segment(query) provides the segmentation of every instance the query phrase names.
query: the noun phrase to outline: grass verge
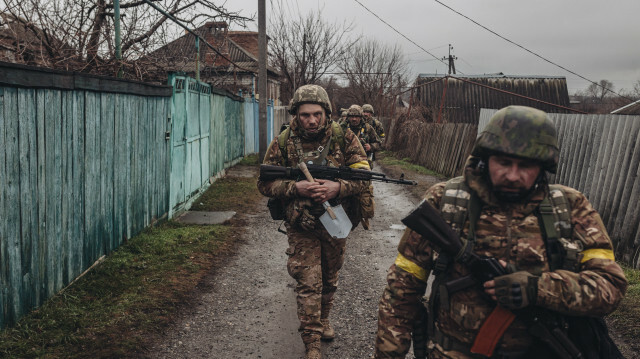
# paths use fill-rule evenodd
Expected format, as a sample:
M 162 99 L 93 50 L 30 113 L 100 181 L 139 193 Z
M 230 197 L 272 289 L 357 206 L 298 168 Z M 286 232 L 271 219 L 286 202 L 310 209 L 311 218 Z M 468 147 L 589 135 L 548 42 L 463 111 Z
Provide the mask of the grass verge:
M 632 349 L 635 354 L 640 353 L 640 344 L 637 339 L 640 335 L 640 270 L 636 270 L 626 266 L 622 265 L 624 272 L 629 284 L 626 294 L 617 310 L 608 316 L 608 322 L 616 328 L 615 332 L 622 336 L 624 340 Z
M 0 358 L 134 358 L 144 357 L 148 338 L 160 332 L 169 323 L 179 307 L 189 300 L 197 285 L 227 254 L 232 252 L 237 235 L 243 227 L 241 218 L 222 225 L 203 226 L 182 224 L 170 221 L 153 228 L 148 228 L 129 240 L 84 276 L 40 307 L 24 317 L 14 326 L 0 332 Z M 202 195 L 208 199 L 201 205 L 200 210 L 233 210 L 239 213 L 255 213 L 255 206 L 260 196 L 256 188 L 256 176 L 249 178 L 224 178 L 217 181 Z M 257 165 L 257 159 L 244 159 L 243 167 Z
M 376 154 L 376 164 L 385 169 L 386 172 L 393 178 L 397 178 L 404 174 L 405 178 L 409 180 L 414 180 L 419 184 L 416 186 L 409 186 L 409 191 L 418 198 L 422 198 L 427 189 L 438 182 L 445 181 L 449 178 L 445 176 L 437 173 L 422 166 L 411 162 L 409 158 L 399 158 L 394 152 L 388 151 L 381 151 Z M 376 171 L 375 167 L 373 170 Z

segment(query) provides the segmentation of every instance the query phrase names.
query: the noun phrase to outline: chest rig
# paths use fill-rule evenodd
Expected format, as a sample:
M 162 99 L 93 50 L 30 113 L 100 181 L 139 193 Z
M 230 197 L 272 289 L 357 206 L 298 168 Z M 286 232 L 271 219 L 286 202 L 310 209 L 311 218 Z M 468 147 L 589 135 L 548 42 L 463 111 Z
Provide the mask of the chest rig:
M 571 212 L 570 203 L 560 185 L 549 185 L 549 193 L 542 201 L 535 212 L 545 244 L 550 270 L 563 269 L 577 272 L 578 268 L 582 246 L 571 241 L 573 234 L 573 229 L 571 225 Z M 469 222 L 467 239 L 472 247 L 475 240 L 476 224 L 482 210 L 482 203 L 475 192 L 469 188 L 463 177 L 458 177 L 448 181 L 445 186 L 443 196 L 440 203 L 441 214 L 443 218 L 458 235 L 462 236 L 465 223 Z M 426 324 L 426 330 L 416 328 L 419 335 L 425 335 L 440 344 L 443 348 L 464 351 L 469 350 L 466 346 L 452 341 L 436 328 L 438 308 L 449 309 L 449 296 L 443 284 L 448 280 L 450 266 L 453 264 L 454 259 L 444 255 L 439 255 L 435 261 L 432 271 L 435 277 L 428 302 L 428 316 L 422 320 L 422 325 Z
M 326 144 L 320 146 L 316 149 L 305 152 L 303 149 L 302 144 L 298 135 L 292 138 L 297 155 L 300 161 L 310 162 L 316 165 L 321 165 L 336 166 L 340 164 L 334 164 L 327 161 L 326 157 L 333 148 L 337 145 L 343 150 L 345 142 L 343 130 L 340 125 L 335 122 L 331 122 L 332 134 Z M 291 135 L 291 129 L 288 127 L 280 133 L 278 137 L 278 144 L 283 160 L 283 166 L 292 165 L 287 163 L 286 164 L 288 158 L 287 147 L 287 142 Z

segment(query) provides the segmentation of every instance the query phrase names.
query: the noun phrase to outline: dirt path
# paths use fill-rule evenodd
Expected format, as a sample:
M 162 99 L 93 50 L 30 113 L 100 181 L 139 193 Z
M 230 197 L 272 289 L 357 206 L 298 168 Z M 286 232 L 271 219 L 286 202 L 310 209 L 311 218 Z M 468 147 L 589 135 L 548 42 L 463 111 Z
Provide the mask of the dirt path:
M 256 215 L 244 215 L 247 222 L 247 229 L 235 256 L 204 283 L 192 306 L 183 310 L 183 314 L 149 352 L 149 358 L 299 358 L 304 355 L 304 348 L 297 330 L 298 323 L 293 288 L 295 281 L 287 274 L 285 249 L 287 245 L 286 236 L 276 231 L 279 224 L 270 219 L 266 210 Z M 331 318 L 338 337 L 333 342 L 323 344 L 324 358 L 345 359 L 367 358 L 372 355 L 377 323 L 377 304 L 385 283 L 386 271 L 395 258 L 397 244 L 403 229 L 400 219 L 419 202 L 401 186 L 376 182 L 374 191 L 377 207 L 371 230 L 365 231 L 360 227 L 350 234 L 338 290 L 335 298 L 336 304 Z

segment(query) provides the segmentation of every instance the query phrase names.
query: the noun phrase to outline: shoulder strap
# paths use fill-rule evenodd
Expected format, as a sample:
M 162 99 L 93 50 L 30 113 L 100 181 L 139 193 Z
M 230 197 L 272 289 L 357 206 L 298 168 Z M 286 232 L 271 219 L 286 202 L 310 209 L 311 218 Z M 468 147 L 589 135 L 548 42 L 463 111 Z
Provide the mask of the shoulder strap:
M 570 214 L 570 204 L 564 192 L 560 186 L 554 185 L 549 185 L 549 194 L 541 203 L 537 211 L 538 220 L 545 243 L 550 266 L 550 270 L 563 269 L 576 271 L 579 260 L 580 249 L 570 245 L 569 241 L 572 237 L 572 230 Z
M 444 193 L 441 201 L 440 210 L 444 220 L 459 234 L 461 234 L 465 222 L 467 218 L 469 206 L 471 198 L 471 191 L 463 177 L 457 177 L 450 180 L 445 184 Z
M 288 127 L 282 131 L 278 136 L 278 144 L 281 154 L 282 154 L 283 162 L 286 162 L 287 154 L 286 143 L 288 139 L 290 136 L 290 131 L 291 133 L 290 127 Z M 287 163 L 283 163 L 284 166 Z

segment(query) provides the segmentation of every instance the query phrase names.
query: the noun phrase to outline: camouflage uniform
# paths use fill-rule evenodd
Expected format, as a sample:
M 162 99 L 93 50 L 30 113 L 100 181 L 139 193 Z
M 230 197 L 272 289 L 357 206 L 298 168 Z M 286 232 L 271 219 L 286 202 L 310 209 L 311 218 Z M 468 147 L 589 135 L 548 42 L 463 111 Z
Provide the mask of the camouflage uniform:
M 305 344 L 315 343 L 322 336 L 323 330 L 321 319 L 327 318 L 333 303 L 333 297 L 337 287 L 339 271 L 344 261 L 345 239 L 337 239 L 330 236 L 318 219 L 325 211 L 322 205 L 307 198 L 297 196 L 294 180 L 283 179 L 266 182 L 258 180 L 258 188 L 263 195 L 283 200 L 286 209 L 285 218 L 289 247 L 286 252 L 289 258 L 287 264 L 288 272 L 297 282 L 296 288 L 298 313 L 300 324 L 299 330 Z M 268 147 L 263 164 L 295 167 L 302 160 L 306 161 L 319 157 L 322 146 L 332 145 L 326 157 L 327 166 L 347 166 L 360 169 L 369 169 L 365 153 L 356 136 L 350 131 L 344 131 L 344 146 L 330 140 L 333 132 L 331 122 L 327 117 L 323 135 L 313 139 L 306 135 L 296 115 L 290 126 L 291 133 L 286 142 L 286 156 L 284 158 L 276 137 Z M 340 191 L 336 201 L 342 204 L 350 218 L 357 224 L 359 220 L 352 218 L 357 201 L 353 197 L 368 188 L 370 181 L 349 181 L 337 179 L 340 184 Z
M 362 109 L 357 105 L 353 105 L 349 110 L 347 120 L 342 125 L 344 129 L 348 128 L 357 135 L 363 145 L 368 143 L 371 147 L 370 151 L 367 151 L 367 154 L 373 153 L 378 151 L 381 147 L 381 142 L 374 128 L 366 122 L 362 116 Z M 358 126 L 352 126 L 348 118 L 354 116 L 356 116 L 361 118 L 360 122 Z
M 566 315 L 585 316 L 600 316 L 613 312 L 626 292 L 627 282 L 622 270 L 613 259 L 612 244 L 600 217 L 583 194 L 572 188 L 561 186 L 571 207 L 570 217 L 573 230 L 570 242 L 581 250 L 579 271 L 556 270 L 550 271 L 543 235 L 535 211 L 548 192 L 548 186 L 539 186 L 523 201 L 506 204 L 497 199 L 486 175 L 477 167 L 479 158 L 472 156 L 467 162 L 463 177 L 456 179 L 464 181 L 479 198 L 482 205 L 479 218 L 476 223 L 475 240 L 473 249 L 475 253 L 504 260 L 519 270 L 539 275 L 535 305 Z M 421 300 L 427 288 L 427 279 L 435 263 L 437 251 L 428 240 L 407 228 L 398 247 L 399 253 L 387 276 L 388 282 L 379 304 L 379 322 L 376 343 L 376 358 L 404 358 L 411 344 L 411 332 L 422 305 Z M 437 338 L 429 338 L 429 358 L 478 358 L 467 350 L 443 348 L 443 338 L 460 344 L 457 348 L 471 346 L 483 322 L 496 306 L 495 302 L 487 297 L 481 288 L 475 287 L 450 295 L 446 305 L 441 304 L 434 309 Z M 537 357 L 550 356 L 544 345 L 534 345 L 534 339 L 528 332 L 525 324 L 517 316 L 498 344 L 496 353 L 525 353 L 522 357 Z M 503 153 L 515 153 L 507 146 L 514 143 L 505 140 L 515 132 L 505 131 L 506 136 L 492 136 L 500 132 L 493 128 L 494 133 L 483 134 L 476 144 L 490 141 L 495 149 L 502 145 Z M 557 164 L 557 151 L 540 151 L 534 154 L 520 153 L 522 157 L 540 159 L 544 169 L 554 172 Z M 453 209 L 441 207 L 445 183 L 438 183 L 426 191 L 425 200 L 444 213 Z M 449 280 L 467 275 L 470 271 L 455 261 L 447 273 Z M 543 149 L 542 145 L 524 145 L 515 151 L 524 151 L 532 148 Z M 462 228 L 461 237 L 466 240 L 469 230 L 468 219 Z M 535 137 L 548 145 L 549 141 L 538 128 Z M 531 135 L 514 138 L 524 144 Z M 488 155 L 476 147 L 473 154 Z M 504 121 L 505 128 L 517 124 Z
M 386 136 L 383 125 L 382 124 L 377 118 L 373 117 L 374 111 L 373 107 L 369 104 L 365 104 L 362 106 L 363 112 L 368 112 L 372 114 L 367 119 L 365 116 L 366 123 L 367 123 L 372 127 L 373 127 L 376 133 L 380 139 L 380 142 L 383 143 Z

